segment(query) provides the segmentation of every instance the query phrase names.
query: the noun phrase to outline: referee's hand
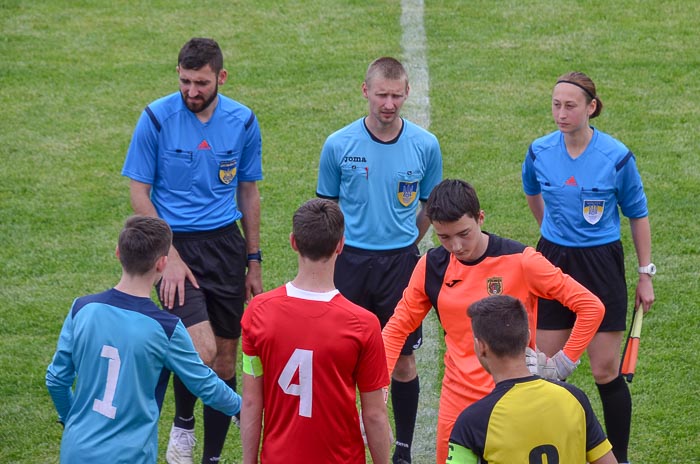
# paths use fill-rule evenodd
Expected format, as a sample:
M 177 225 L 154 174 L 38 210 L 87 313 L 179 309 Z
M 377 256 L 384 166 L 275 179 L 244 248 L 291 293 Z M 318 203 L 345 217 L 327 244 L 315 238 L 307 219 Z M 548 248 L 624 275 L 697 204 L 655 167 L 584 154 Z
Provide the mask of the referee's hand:
M 171 247 L 160 284 L 160 297 L 163 304 L 167 309 L 172 310 L 177 302 L 180 306 L 184 305 L 185 299 L 185 280 L 189 280 L 195 288 L 200 288 L 192 272 L 174 247 Z
M 245 280 L 246 290 L 246 303 L 247 305 L 254 296 L 263 292 L 261 263 L 258 261 L 248 261 L 248 269 Z

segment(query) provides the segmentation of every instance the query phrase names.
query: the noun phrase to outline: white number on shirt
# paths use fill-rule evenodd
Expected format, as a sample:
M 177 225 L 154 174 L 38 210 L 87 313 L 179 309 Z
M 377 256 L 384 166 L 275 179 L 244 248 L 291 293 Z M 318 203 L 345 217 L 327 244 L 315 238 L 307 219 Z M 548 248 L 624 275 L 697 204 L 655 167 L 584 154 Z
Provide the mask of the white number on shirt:
M 93 405 L 93 410 L 111 419 L 115 419 L 116 409 L 112 403 L 114 398 L 121 362 L 117 348 L 107 345 L 103 345 L 101 353 L 101 357 L 108 358 L 108 369 L 104 396 L 102 400 L 95 398 Z
M 296 349 L 287 362 L 277 382 L 285 394 L 299 396 L 300 401 L 299 406 L 299 415 L 305 417 L 311 417 L 312 413 L 312 366 L 313 350 Z M 291 384 L 294 374 L 298 370 L 299 384 Z

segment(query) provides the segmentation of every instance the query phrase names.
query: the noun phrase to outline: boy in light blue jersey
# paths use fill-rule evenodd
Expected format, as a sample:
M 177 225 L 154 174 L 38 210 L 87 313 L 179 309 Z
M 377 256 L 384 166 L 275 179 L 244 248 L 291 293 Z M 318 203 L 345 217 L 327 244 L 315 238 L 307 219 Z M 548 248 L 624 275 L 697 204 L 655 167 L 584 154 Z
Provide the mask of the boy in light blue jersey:
M 430 226 L 421 205 L 442 178 L 442 158 L 438 139 L 428 131 L 400 117 L 400 110 L 409 93 L 408 76 L 402 64 L 393 58 L 381 57 L 370 63 L 362 86 L 363 96 L 368 100 L 369 114 L 328 136 L 321 152 L 317 196 L 338 201 L 345 218 L 345 246 L 335 265 L 335 285 L 345 297 L 377 315 L 382 328 L 392 315 L 419 258 L 418 243 Z M 422 332 L 420 326 L 407 340 L 393 374 L 391 392 L 396 429 L 396 451 L 393 457 L 393 463 L 409 463 L 419 395 L 419 384 L 413 351 L 421 345 Z
M 160 218 L 134 216 L 129 218 L 120 234 L 116 254 L 123 267 L 122 277 L 115 287 L 102 293 L 77 298 L 63 324 L 56 352 L 46 374 L 46 384 L 59 415 L 59 420 L 65 427 L 62 439 L 60 459 L 62 463 L 155 463 L 157 458 L 158 420 L 171 369 L 180 376 L 185 385 L 205 403 L 230 416 L 240 412 L 241 400 L 199 357 L 187 332 L 179 318 L 158 308 L 150 299 L 151 290 L 165 267 L 172 238 L 170 227 Z M 71 388 L 77 376 L 75 390 Z

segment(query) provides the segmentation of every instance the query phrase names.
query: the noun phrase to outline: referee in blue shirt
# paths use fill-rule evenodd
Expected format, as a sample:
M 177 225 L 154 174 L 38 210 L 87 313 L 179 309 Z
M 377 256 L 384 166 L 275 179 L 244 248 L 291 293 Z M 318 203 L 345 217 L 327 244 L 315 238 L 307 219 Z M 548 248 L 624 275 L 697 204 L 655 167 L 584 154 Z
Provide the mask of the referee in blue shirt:
M 245 302 L 262 291 L 260 239 L 260 196 L 256 182 L 262 179 L 261 134 L 255 114 L 248 107 L 219 93 L 219 86 L 225 84 L 227 76 L 220 47 L 213 39 L 193 38 L 180 49 L 177 68 L 180 90 L 150 103 L 142 113 L 134 131 L 122 172 L 129 180 L 131 203 L 136 214 L 161 217 L 170 225 L 174 234 L 168 263 L 157 289 L 163 306 L 182 319 L 201 358 L 235 391 L 237 347 L 241 332 L 240 323 Z M 193 464 L 193 449 L 195 442 L 194 410 L 196 398 L 176 375 L 173 381 L 175 413 L 166 456 L 168 464 Z M 210 408 L 203 407 L 204 437 L 202 463 L 219 462 L 230 422 L 229 418 Z
M 383 328 L 391 316 L 406 287 L 419 256 L 417 245 L 430 226 L 421 205 L 442 177 L 442 159 L 439 144 L 435 136 L 422 128 L 400 117 L 400 110 L 409 93 L 408 77 L 402 64 L 393 58 L 383 57 L 371 62 L 361 88 L 369 106 L 368 115 L 357 120 L 329 136 L 322 149 L 317 190 L 317 196 L 337 200 L 345 217 L 345 246 L 335 265 L 335 285 L 346 298 L 376 314 Z M 392 376 L 391 394 L 396 428 L 396 446 L 393 463 L 410 463 L 412 442 L 418 404 L 419 384 L 413 351 L 421 345 L 421 328 L 408 337 Z

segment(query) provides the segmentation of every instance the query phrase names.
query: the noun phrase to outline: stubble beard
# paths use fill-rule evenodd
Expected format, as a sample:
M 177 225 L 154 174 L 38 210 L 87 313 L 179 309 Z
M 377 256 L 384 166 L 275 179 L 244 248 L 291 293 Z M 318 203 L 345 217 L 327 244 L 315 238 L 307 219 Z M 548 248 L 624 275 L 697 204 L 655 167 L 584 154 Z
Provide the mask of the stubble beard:
M 196 102 L 196 103 L 188 101 L 187 97 L 181 92 L 181 96 L 187 108 L 192 112 L 196 114 L 201 112 L 208 108 L 217 97 L 218 95 L 218 81 L 216 85 L 214 91 L 209 98 L 202 103 Z

